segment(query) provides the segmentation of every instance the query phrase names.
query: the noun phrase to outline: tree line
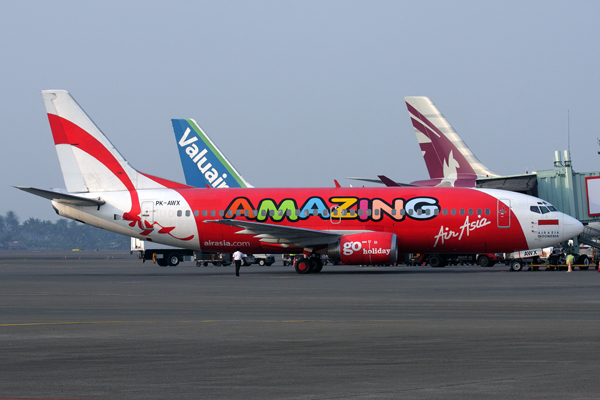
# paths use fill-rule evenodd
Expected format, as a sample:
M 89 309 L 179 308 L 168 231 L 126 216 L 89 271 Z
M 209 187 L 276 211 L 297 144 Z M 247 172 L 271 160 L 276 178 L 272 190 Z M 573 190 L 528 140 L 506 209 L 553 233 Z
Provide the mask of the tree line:
M 76 248 L 86 250 L 128 250 L 130 246 L 130 241 L 128 237 L 70 220 L 62 218 L 56 221 L 42 220 L 35 218 L 29 218 L 21 224 L 17 215 L 12 211 L 8 211 L 4 216 L 0 215 L 0 241 L 2 249 L 9 249 L 9 243 L 18 242 L 25 245 L 30 250 L 38 249 L 69 250 Z

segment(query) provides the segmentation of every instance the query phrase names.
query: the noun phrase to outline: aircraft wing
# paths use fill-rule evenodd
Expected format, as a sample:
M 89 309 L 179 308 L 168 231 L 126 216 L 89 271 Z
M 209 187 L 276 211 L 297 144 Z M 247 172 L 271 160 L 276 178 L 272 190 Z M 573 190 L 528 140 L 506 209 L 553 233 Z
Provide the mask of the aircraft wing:
M 49 190 L 40 189 L 28 187 L 22 187 L 16 186 L 16 188 L 33 194 L 38 196 L 62 203 L 70 205 L 81 206 L 94 206 L 98 207 L 105 204 L 106 202 L 102 200 L 98 199 L 92 199 L 78 196 L 70 194 L 62 193 Z
M 345 235 L 364 232 L 366 231 L 325 231 L 276 225 L 271 224 L 237 220 L 207 220 L 206 223 L 218 223 L 224 225 L 242 228 L 243 230 L 236 232 L 236 234 L 252 235 L 260 239 L 261 242 L 273 244 L 279 244 L 283 246 L 306 247 L 335 243 L 341 237 Z

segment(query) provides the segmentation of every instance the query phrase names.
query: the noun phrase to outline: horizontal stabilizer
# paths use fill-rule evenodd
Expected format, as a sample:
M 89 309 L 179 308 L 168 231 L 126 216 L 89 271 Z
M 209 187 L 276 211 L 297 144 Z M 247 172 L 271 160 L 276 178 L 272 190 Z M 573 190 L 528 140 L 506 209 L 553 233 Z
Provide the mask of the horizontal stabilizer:
M 105 204 L 105 201 L 97 199 L 92 199 L 69 194 L 46 190 L 28 187 L 22 187 L 16 186 L 16 188 L 50 200 L 70 205 L 81 206 L 93 206 L 98 207 Z

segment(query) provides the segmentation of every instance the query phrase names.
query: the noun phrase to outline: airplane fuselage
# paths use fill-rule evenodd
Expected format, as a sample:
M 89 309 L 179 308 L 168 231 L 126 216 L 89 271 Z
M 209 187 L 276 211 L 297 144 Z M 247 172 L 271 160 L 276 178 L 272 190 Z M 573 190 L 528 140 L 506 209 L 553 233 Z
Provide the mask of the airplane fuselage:
M 81 194 L 85 197 L 102 199 L 107 203 L 99 208 L 74 206 L 52 202 L 60 215 L 129 236 L 175 246 L 207 251 L 232 252 L 238 247 L 249 253 L 289 253 L 290 246 L 265 242 L 261 235 L 239 234 L 242 229 L 206 221 L 233 220 L 339 233 L 366 232 L 385 232 L 397 234 L 398 252 L 456 253 L 510 252 L 548 246 L 571 237 L 570 223 L 578 227 L 579 223 L 567 216 L 557 212 L 542 214 L 530 212 L 530 207 L 536 205 L 539 199 L 517 193 L 480 189 L 400 187 L 396 188 L 311 188 L 279 189 L 207 189 L 185 188 L 106 192 Z

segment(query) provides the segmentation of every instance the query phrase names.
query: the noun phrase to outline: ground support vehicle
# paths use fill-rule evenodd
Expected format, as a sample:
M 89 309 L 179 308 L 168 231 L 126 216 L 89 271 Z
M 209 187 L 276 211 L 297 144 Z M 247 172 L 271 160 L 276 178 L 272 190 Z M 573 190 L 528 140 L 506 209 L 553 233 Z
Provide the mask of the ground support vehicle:
M 137 252 L 138 257 L 144 262 L 147 260 L 151 260 L 162 267 L 170 266 L 175 267 L 181 262 L 185 261 L 189 262 L 194 260 L 194 251 L 192 250 L 165 245 L 149 241 L 146 241 L 135 238 L 131 238 L 131 246 L 130 253 Z
M 531 271 L 536 271 L 543 267 L 546 270 L 566 270 L 568 267 L 566 263 L 566 258 L 567 254 L 560 249 L 553 250 L 552 254 L 548 254 L 550 250 L 538 249 L 530 250 L 512 253 L 506 257 L 506 264 L 510 266 L 510 271 L 520 271 L 525 267 Z M 572 266 L 581 270 L 587 270 L 590 266 L 594 266 L 594 259 L 585 254 L 575 254 L 574 262 Z
M 432 267 L 439 268 L 449 265 L 478 265 L 482 267 L 491 267 L 497 263 L 503 261 L 503 258 L 499 255 L 491 253 L 480 254 L 409 254 L 405 259 L 405 264 L 410 266 L 413 265 L 422 265 L 426 263 Z
M 242 265 L 247 266 L 254 264 L 258 264 L 260 266 L 268 266 L 272 265 L 275 261 L 274 255 L 264 254 L 250 254 L 243 257 Z
M 212 253 L 196 251 L 195 256 L 196 266 L 199 267 L 203 266 L 206 267 L 210 264 L 217 267 L 230 265 L 232 262 L 232 255 L 228 253 Z

